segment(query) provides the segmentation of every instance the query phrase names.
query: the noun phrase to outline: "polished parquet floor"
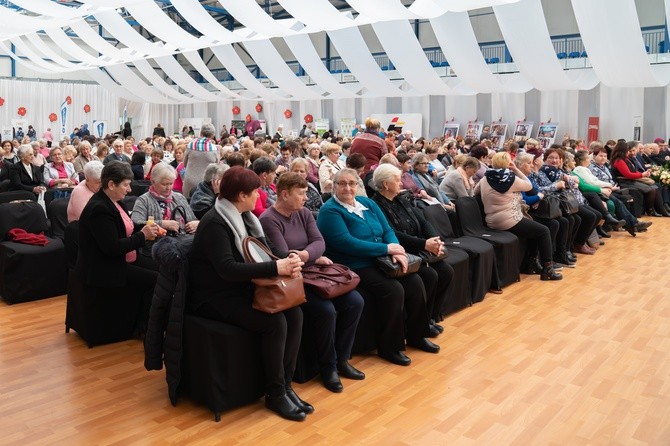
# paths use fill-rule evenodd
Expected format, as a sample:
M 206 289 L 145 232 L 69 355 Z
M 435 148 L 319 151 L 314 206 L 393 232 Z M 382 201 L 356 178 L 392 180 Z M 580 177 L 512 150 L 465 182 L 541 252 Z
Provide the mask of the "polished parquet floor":
M 374 356 L 356 356 L 351 362 L 368 375 L 364 382 L 344 381 L 345 392 L 332 395 L 316 381 L 294 386 L 317 410 L 303 423 L 288 422 L 265 410 L 261 402 L 225 413 L 217 424 L 208 410 L 184 399 L 174 408 L 168 400 L 164 372 L 145 372 L 142 345 L 138 340 L 88 349 L 74 332 L 64 334 L 65 296 L 12 306 L 0 302 L 0 444 L 128 445 L 133 444 L 280 444 L 533 445 L 670 445 L 670 258 L 668 242 L 670 219 L 655 218 L 650 231 L 635 238 L 617 232 L 595 256 L 580 256 L 577 269 L 565 270 L 563 282 L 541 282 L 536 275 L 506 288 L 503 295 L 488 295 L 485 301 L 445 319 L 440 354 L 433 355 L 409 349 L 413 364 L 407 368 L 390 365 Z

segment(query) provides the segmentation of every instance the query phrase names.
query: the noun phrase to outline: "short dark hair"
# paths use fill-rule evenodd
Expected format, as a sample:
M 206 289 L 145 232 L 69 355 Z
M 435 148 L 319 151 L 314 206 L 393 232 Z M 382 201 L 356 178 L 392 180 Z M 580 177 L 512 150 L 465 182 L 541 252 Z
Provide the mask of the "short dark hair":
M 235 166 L 226 171 L 221 178 L 220 186 L 219 199 L 226 199 L 232 202 L 236 201 L 238 198 L 240 193 L 250 194 L 253 190 L 258 189 L 261 185 L 260 177 L 252 171 L 240 166 Z
M 252 170 L 258 175 L 265 173 L 273 172 L 277 169 L 275 162 L 266 156 L 261 156 L 254 161 L 252 165 Z
M 114 160 L 105 165 L 101 173 L 101 177 L 102 189 L 107 189 L 109 181 L 112 181 L 116 186 L 125 180 L 133 180 L 134 176 L 129 164 L 125 162 Z
M 365 156 L 361 153 L 355 153 L 348 156 L 345 163 L 347 167 L 355 169 L 361 168 L 365 166 L 367 161 Z
M 411 158 L 406 152 L 402 151 L 398 151 L 396 155 L 397 158 L 400 164 L 404 164 L 406 161 L 411 160 Z
M 290 191 L 295 188 L 307 188 L 308 186 L 307 181 L 299 175 L 295 173 L 290 172 L 286 172 L 280 176 L 276 186 L 277 194 L 284 190 Z
M 144 165 L 146 161 L 146 156 L 145 152 L 139 150 L 135 152 L 134 152 L 131 159 L 131 165 Z
M 231 167 L 238 166 L 245 167 L 246 163 L 246 162 L 245 158 L 243 154 L 239 152 L 232 152 L 234 153 L 229 153 L 226 158 L 226 163 Z
M 488 156 L 488 148 L 482 145 L 477 145 L 473 147 L 472 147 L 470 151 L 469 155 L 479 160 L 487 156 Z

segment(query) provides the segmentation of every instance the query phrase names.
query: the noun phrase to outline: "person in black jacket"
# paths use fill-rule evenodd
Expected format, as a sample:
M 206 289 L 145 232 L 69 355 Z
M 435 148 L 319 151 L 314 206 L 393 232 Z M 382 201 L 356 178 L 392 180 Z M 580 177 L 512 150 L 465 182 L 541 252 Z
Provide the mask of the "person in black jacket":
M 133 223 L 121 200 L 131 191 L 130 185 L 133 175 L 129 164 L 117 161 L 112 161 L 103 168 L 101 175 L 102 188 L 89 201 L 82 212 L 79 222 L 79 247 L 76 268 L 76 272 L 86 288 L 88 303 L 90 336 L 89 345 L 120 341 L 131 337 L 137 328 L 144 329 L 148 317 L 148 313 L 157 273 L 142 266 L 135 251 L 144 244 L 145 240 L 155 238 L 159 227 L 155 224 L 140 226 Z
M 165 130 L 159 122 L 156 127 L 153 130 L 153 136 L 159 136 L 165 138 L 166 136 Z
M 212 209 L 203 218 L 198 226 L 189 259 L 189 282 L 188 311 L 198 316 L 233 324 L 259 334 L 267 389 L 265 400 L 266 407 L 288 420 L 301 421 L 315 409 L 299 398 L 291 387 L 302 331 L 302 311 L 298 306 L 273 314 L 262 312 L 251 307 L 255 289 L 251 279 L 281 276 L 291 276 L 299 274 L 303 263 L 297 254 L 290 254 L 287 258 L 259 263 L 245 263 L 242 251 L 242 239 L 248 235 L 264 240 L 264 234 L 259 221 L 252 213 L 259 195 L 260 179 L 253 171 L 240 167 L 231 167 L 221 177 L 219 196 Z
M 444 244 L 435 230 L 425 219 L 420 211 L 411 205 L 412 196 L 399 195 L 402 188 L 401 175 L 403 171 L 390 164 L 380 164 L 374 171 L 372 182 L 377 192 L 372 198 L 380 207 L 394 231 L 401 245 L 409 252 L 416 255 L 421 251 L 426 251 L 436 255 L 441 255 L 444 251 Z M 444 330 L 437 322 L 442 319 L 441 309 L 447 293 L 447 289 L 454 273 L 453 269 L 444 259 L 433 263 L 422 265 L 418 272 L 424 284 L 426 291 L 426 308 L 430 317 L 430 336 L 435 337 Z
M 9 170 L 10 189 L 15 190 L 23 190 L 32 192 L 38 195 L 42 192 L 46 191 L 46 185 L 41 168 L 32 164 L 34 153 L 32 146 L 28 144 L 20 145 L 17 152 L 20 162 L 13 164 Z

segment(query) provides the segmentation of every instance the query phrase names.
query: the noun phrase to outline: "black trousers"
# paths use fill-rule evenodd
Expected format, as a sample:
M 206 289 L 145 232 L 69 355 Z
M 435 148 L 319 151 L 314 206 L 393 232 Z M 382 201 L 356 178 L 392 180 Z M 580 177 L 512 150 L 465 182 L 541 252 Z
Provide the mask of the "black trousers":
M 600 218 L 606 219 L 608 212 L 606 205 L 603 202 L 601 198 L 598 193 L 592 192 L 583 192 L 582 194 L 587 201 L 592 210 L 598 213 Z
M 232 324 L 259 334 L 261 338 L 261 351 L 265 373 L 267 392 L 271 394 L 280 394 L 284 392 L 285 387 L 291 383 L 295 369 L 297 356 L 300 344 L 302 329 L 303 315 L 299 306 L 274 314 L 265 313 L 252 308 L 252 296 L 231 297 L 221 296 L 219 298 L 205 303 L 195 310 L 195 315 Z
M 355 290 L 333 299 L 323 299 L 306 287 L 307 302 L 301 305 L 304 316 L 304 333 L 312 339 L 316 347 L 319 365 L 322 371 L 335 371 L 337 361 L 345 361 L 351 358 L 351 352 L 358 324 L 364 305 L 363 297 Z
M 392 279 L 387 277 L 375 266 L 354 270 L 362 278 L 359 286 L 375 299 L 380 328 L 378 334 L 377 344 L 379 353 L 388 353 L 400 351 L 405 349 L 405 339 L 412 341 L 426 337 L 429 333 L 429 320 L 426 308 L 426 291 L 421 278 L 418 274 L 411 274 L 399 279 Z M 406 322 L 407 330 L 405 330 L 405 311 L 407 315 Z
M 442 319 L 441 309 L 447 296 L 447 289 L 453 277 L 454 273 L 453 267 L 448 264 L 445 259 L 428 265 L 422 265 L 418 272 L 424 285 L 426 293 L 426 310 L 429 318 L 438 321 Z
M 549 229 L 545 226 L 537 222 L 527 218 L 523 218 L 518 223 L 507 231 L 527 240 L 527 251 L 530 256 L 534 256 L 539 252 L 539 257 L 542 264 L 552 261 L 552 250 L 551 235 Z
M 594 210 L 588 206 L 584 205 L 579 205 L 579 211 L 576 215 L 580 216 L 581 222 L 576 229 L 574 240 L 574 245 L 583 245 L 587 243 L 588 238 L 595 228 L 597 223 L 600 219 L 600 215 Z
M 534 218 L 537 222 L 546 226 L 550 231 L 552 243 L 552 252 L 556 255 L 562 255 L 566 253 L 569 248 L 568 242 L 570 234 L 570 224 L 568 218 L 562 216 L 554 219 Z

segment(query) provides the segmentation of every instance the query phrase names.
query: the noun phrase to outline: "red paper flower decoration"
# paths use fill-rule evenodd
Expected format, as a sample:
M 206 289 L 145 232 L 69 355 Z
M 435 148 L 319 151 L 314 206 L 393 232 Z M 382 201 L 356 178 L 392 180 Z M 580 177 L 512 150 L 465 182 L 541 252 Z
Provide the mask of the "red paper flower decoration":
M 257 103 L 255 107 L 256 112 L 261 113 L 263 109 L 263 106 L 259 103 Z
M 3 106 L 5 101 L 4 98 L 0 97 L 0 106 Z
M 66 100 L 67 105 L 71 105 L 72 103 L 72 99 L 69 95 L 68 97 L 67 95 Z
M 290 119 L 292 116 L 292 111 L 290 109 L 286 109 L 284 112 L 284 115 L 286 119 Z
M 49 116 L 49 121 L 51 122 L 55 122 L 58 118 L 56 114 L 57 113 L 51 113 Z
M 313 116 L 311 114 L 307 114 L 306 116 L 305 114 L 304 121 L 306 123 L 312 123 L 313 121 Z
M 247 114 L 245 117 L 245 121 L 248 122 L 252 121 L 250 120 L 252 119 L 250 114 Z
M 85 113 L 89 113 L 91 110 L 91 108 L 89 104 L 86 104 L 83 109 Z
M 25 116 L 27 112 L 27 111 L 25 107 L 19 107 L 17 113 L 21 116 Z
M 232 113 L 235 115 L 239 115 L 241 111 L 239 106 L 234 106 L 232 109 Z

